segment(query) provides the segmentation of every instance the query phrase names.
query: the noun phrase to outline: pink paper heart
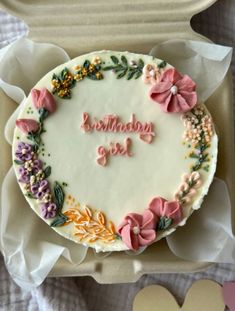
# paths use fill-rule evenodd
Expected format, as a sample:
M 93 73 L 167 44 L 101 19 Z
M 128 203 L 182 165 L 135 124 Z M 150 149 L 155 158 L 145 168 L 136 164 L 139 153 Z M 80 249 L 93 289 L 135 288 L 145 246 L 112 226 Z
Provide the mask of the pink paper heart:
M 225 282 L 223 286 L 223 293 L 224 301 L 226 305 L 229 309 L 231 311 L 235 311 L 235 282 Z
M 153 139 L 153 135 L 151 134 L 141 134 L 139 135 L 140 139 L 149 144 L 151 143 Z
M 107 162 L 107 159 L 105 157 L 101 157 L 97 159 L 97 163 L 102 166 L 106 166 Z

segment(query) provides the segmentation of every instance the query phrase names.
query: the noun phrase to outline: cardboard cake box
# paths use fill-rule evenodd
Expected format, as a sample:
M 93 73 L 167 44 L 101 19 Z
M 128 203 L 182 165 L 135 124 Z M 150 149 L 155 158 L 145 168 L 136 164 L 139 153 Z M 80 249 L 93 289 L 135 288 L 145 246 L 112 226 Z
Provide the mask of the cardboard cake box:
M 38 42 L 47 42 L 57 44 L 66 50 L 71 58 L 90 51 L 105 49 L 127 51 L 147 54 L 155 44 L 169 39 L 178 38 L 206 41 L 210 41 L 191 30 L 190 21 L 192 16 L 210 6 L 216 0 L 203 0 L 197 1 L 189 0 L 180 2 L 176 0 L 148 0 L 144 1 L 124 0 L 119 1 L 111 0 L 103 0 L 98 2 L 94 0 L 84 1 L 68 0 L 65 5 L 63 0 L 58 0 L 56 4 L 43 0 L 36 2 L 15 0 L 11 1 L 3 0 L 0 5 L 4 9 L 25 21 L 29 27 L 29 38 Z M 163 240 L 149 247 L 141 254 L 137 256 L 129 256 L 122 252 L 115 252 L 108 256 L 96 255 L 89 249 L 87 257 L 81 265 L 72 266 L 67 260 L 62 258 L 58 261 L 49 276 L 73 276 L 90 275 L 101 283 L 135 282 L 142 274 L 152 273 L 193 272 L 207 268 L 211 263 L 190 262 L 176 257 L 169 249 L 167 243 Z M 217 131 L 220 138 L 218 162 L 216 176 L 224 180 L 228 186 L 232 205 L 235 201 L 234 184 L 234 129 L 231 73 L 228 73 L 222 84 L 208 100 L 206 105 L 211 113 L 217 127 Z M 0 138 L 2 149 L 0 173 L 1 183 L 5 174 L 11 166 L 11 149 L 4 138 L 4 126 L 8 118 L 17 106 L 13 101 L 0 90 Z M 233 220 L 235 214 L 233 209 Z

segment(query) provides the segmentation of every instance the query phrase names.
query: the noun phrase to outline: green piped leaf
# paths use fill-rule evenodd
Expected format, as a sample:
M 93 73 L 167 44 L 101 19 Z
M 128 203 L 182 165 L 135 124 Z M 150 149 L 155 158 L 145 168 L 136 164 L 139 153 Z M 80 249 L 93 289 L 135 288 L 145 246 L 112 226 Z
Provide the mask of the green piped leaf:
M 138 67 L 142 70 L 144 66 L 144 61 L 141 59 L 139 59 L 138 63 Z
M 94 66 L 96 67 L 95 68 L 96 72 L 100 71 L 101 69 L 101 65 L 99 64 Z
M 48 178 L 51 174 L 51 166 L 47 166 L 44 170 L 45 179 L 46 178 Z
M 203 163 L 198 162 L 192 167 L 191 171 L 197 171 L 201 168 L 202 164 Z
M 172 218 L 164 217 L 166 216 L 161 216 L 157 226 L 157 231 L 164 230 L 168 229 L 171 225 L 173 223 L 173 219 Z
M 35 154 L 36 152 L 37 154 L 37 152 L 39 148 L 39 146 L 35 144 L 34 144 L 32 148 Z
M 127 80 L 133 79 L 131 78 L 134 76 L 136 72 L 134 69 L 133 71 L 129 71 L 127 75 Z
M 116 74 L 117 73 L 121 71 L 126 70 L 128 70 L 126 68 L 121 65 L 117 65 L 119 66 L 116 66 L 114 70 Z
M 163 60 L 163 61 L 158 64 L 157 67 L 160 69 L 165 68 L 167 64 L 167 62 Z
M 121 60 L 124 66 L 128 66 L 128 62 L 126 57 L 123 55 L 121 56 Z
M 41 133 L 37 133 L 29 132 L 27 136 L 28 139 L 32 141 L 38 146 L 39 146 L 41 141 L 40 134 Z
M 87 69 L 88 69 L 90 65 L 90 61 L 88 60 L 86 60 L 83 65 L 84 68 Z
M 209 172 L 209 165 L 207 165 L 202 168 L 207 172 Z
M 125 70 L 123 71 L 117 75 L 117 79 L 119 79 L 125 76 L 126 75 L 126 71 L 128 70 Z
M 60 213 L 52 222 L 50 225 L 52 227 L 57 227 L 63 225 L 68 219 L 68 217 L 63 214 Z
M 58 182 L 55 182 L 54 189 L 54 200 L 56 205 L 57 205 L 59 213 L 62 209 L 63 205 L 65 196 L 62 188 Z
M 89 73 L 86 77 L 89 79 L 94 80 L 98 80 L 95 74 Z
M 58 80 L 58 76 L 54 73 L 53 72 L 52 79 L 54 80 Z
M 69 72 L 68 68 L 65 67 L 61 72 L 60 75 L 60 79 L 63 80 L 64 80 Z
M 15 159 L 14 162 L 15 163 L 18 165 L 23 165 L 24 163 L 25 162 Z
M 122 238 L 119 234 L 115 234 L 117 240 L 122 240 Z
M 86 76 L 88 79 L 95 80 L 102 80 L 103 79 L 103 75 L 100 73 L 99 79 L 96 75 L 96 73 L 90 73 Z
M 39 116 L 40 114 L 39 121 L 42 122 L 45 120 L 49 113 L 45 108 L 40 108 L 39 111 Z
M 135 79 L 137 79 L 142 75 L 142 71 L 138 71 L 136 75 L 135 74 Z
M 119 62 L 118 58 L 115 56 L 114 55 L 110 56 L 111 59 L 114 64 L 118 64 Z

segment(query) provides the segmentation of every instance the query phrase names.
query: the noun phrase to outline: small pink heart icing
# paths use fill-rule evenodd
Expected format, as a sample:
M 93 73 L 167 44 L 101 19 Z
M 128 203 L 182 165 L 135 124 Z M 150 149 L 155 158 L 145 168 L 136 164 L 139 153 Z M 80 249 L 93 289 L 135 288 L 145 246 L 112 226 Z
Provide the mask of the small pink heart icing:
M 235 282 L 225 282 L 223 286 L 223 293 L 224 301 L 226 305 L 229 309 L 231 311 L 235 311 Z
M 97 159 L 97 163 L 102 166 L 106 166 L 107 162 L 107 159 L 105 157 L 101 157 Z
M 153 139 L 153 135 L 151 134 L 141 134 L 139 135 L 140 139 L 149 144 L 151 143 Z

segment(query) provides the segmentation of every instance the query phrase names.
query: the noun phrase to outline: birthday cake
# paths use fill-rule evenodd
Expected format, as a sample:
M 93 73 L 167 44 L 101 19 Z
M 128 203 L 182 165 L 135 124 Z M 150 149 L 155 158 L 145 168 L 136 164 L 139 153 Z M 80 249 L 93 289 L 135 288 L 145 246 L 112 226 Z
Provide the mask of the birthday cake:
M 29 205 L 51 228 L 61 235 L 78 243 L 94 248 L 98 251 L 116 251 L 141 249 L 172 233 L 179 226 L 183 226 L 194 210 L 199 209 L 213 179 L 216 167 L 218 141 L 211 116 L 204 104 L 199 102 L 197 94 L 196 83 L 188 75 L 179 72 L 165 61 L 146 55 L 135 54 L 127 52 L 99 51 L 83 55 L 57 67 L 48 73 L 36 84 L 23 104 L 16 122 L 13 144 L 13 162 L 18 183 Z

